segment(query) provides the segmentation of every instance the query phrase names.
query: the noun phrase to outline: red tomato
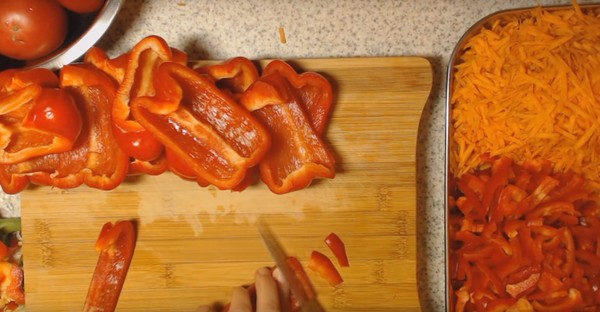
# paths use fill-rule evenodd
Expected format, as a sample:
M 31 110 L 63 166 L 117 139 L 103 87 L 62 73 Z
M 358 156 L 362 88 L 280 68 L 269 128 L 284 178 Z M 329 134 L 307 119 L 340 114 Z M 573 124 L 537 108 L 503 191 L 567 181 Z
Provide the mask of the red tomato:
M 31 60 L 45 56 L 57 49 L 64 42 L 68 29 L 68 24 L 66 11 L 54 0 L 22 0 L 18 1 L 10 0 L 0 0 L 0 54 L 18 60 Z
M 62 6 L 71 11 L 78 13 L 87 13 L 94 12 L 100 9 L 104 5 L 105 0 L 57 0 Z
M 72 142 L 75 142 L 81 131 L 83 122 L 81 113 L 78 108 L 75 100 L 65 89 L 53 88 L 43 88 L 41 95 L 24 120 L 25 125 L 63 137 Z

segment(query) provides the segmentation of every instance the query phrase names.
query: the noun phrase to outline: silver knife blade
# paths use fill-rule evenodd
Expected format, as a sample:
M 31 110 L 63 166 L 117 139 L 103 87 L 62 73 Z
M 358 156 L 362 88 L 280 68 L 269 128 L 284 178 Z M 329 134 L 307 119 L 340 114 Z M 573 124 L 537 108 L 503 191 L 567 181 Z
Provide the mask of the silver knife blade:
M 287 261 L 288 256 L 278 239 L 267 224 L 262 219 L 258 219 L 256 225 L 261 237 L 277 266 L 281 270 L 282 274 L 288 283 L 292 293 L 295 297 L 303 311 L 312 312 L 325 311 L 315 296 L 311 298 L 306 291 L 293 270 L 289 265 Z

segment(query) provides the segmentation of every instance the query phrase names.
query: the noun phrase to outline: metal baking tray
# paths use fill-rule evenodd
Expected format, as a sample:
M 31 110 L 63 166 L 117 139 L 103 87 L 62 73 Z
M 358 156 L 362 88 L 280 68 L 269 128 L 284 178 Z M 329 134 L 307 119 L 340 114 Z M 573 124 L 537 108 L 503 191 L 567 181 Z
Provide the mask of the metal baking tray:
M 449 212 L 448 200 L 452 190 L 452 182 L 455 178 L 451 170 L 450 163 L 452 140 L 452 113 L 450 100 L 453 94 L 454 70 L 455 66 L 459 64 L 462 55 L 465 51 L 465 45 L 472 37 L 480 32 L 483 28 L 488 28 L 498 21 L 503 24 L 526 18 L 531 16 L 531 11 L 539 7 L 526 7 L 521 8 L 498 11 L 483 18 L 471 26 L 459 40 L 452 53 L 447 68 L 445 117 L 445 169 L 446 171 L 444 184 L 445 188 L 444 197 L 444 214 L 445 226 L 444 230 L 445 248 L 445 303 L 446 311 L 453 311 L 452 303 L 452 298 L 451 279 L 449 275 L 449 261 L 450 257 L 449 250 L 448 212 Z M 578 4 L 584 13 L 595 9 L 596 16 L 600 16 L 600 3 L 594 3 L 590 4 Z M 558 6 L 542 6 L 541 8 L 549 11 L 572 8 L 572 5 L 562 5 Z

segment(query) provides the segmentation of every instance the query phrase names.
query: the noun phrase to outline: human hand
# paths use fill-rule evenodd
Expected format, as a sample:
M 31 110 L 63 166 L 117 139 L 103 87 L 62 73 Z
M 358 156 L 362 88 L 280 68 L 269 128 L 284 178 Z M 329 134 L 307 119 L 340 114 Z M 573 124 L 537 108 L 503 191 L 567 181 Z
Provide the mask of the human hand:
M 256 270 L 253 286 L 245 287 L 240 286 L 233 289 L 231 303 L 226 306 L 222 311 L 233 312 L 284 312 L 291 311 L 290 298 L 290 291 L 288 283 L 285 280 L 279 269 L 271 269 L 267 267 L 263 267 Z M 195 312 L 210 312 L 215 311 L 207 307 L 200 307 Z

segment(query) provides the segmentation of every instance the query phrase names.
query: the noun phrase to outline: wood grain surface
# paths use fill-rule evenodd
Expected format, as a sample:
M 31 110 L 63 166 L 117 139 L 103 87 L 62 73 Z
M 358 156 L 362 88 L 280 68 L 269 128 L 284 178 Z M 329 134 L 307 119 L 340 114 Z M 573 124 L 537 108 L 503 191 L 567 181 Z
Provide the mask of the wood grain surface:
M 98 255 L 94 249 L 95 240 L 104 222 L 135 218 L 138 224 L 138 238 L 135 253 L 117 311 L 194 311 L 198 306 L 229 302 L 232 287 L 251 283 L 256 268 L 274 265 L 253 224 L 257 217 L 263 217 L 278 235 L 290 255 L 297 256 L 306 266 L 312 249 L 333 257 L 322 240 L 331 232 L 335 232 L 345 241 L 350 261 L 350 268 L 339 268 L 345 282 L 337 288 L 331 287 L 314 272 L 307 270 L 319 294 L 321 301 L 328 311 L 420 311 L 417 289 L 416 270 L 416 142 L 419 120 L 432 86 L 431 66 L 427 60 L 419 57 L 385 57 L 379 58 L 306 59 L 288 60 L 299 69 L 322 73 L 333 83 L 336 99 L 326 137 L 336 156 L 338 173 L 335 179 L 317 181 L 307 189 L 284 195 L 275 195 L 260 183 L 240 193 L 204 188 L 168 173 L 158 176 L 133 177 L 112 191 L 102 191 L 83 187 L 67 190 L 33 186 L 22 193 L 22 221 L 26 303 L 28 311 L 81 311 Z

